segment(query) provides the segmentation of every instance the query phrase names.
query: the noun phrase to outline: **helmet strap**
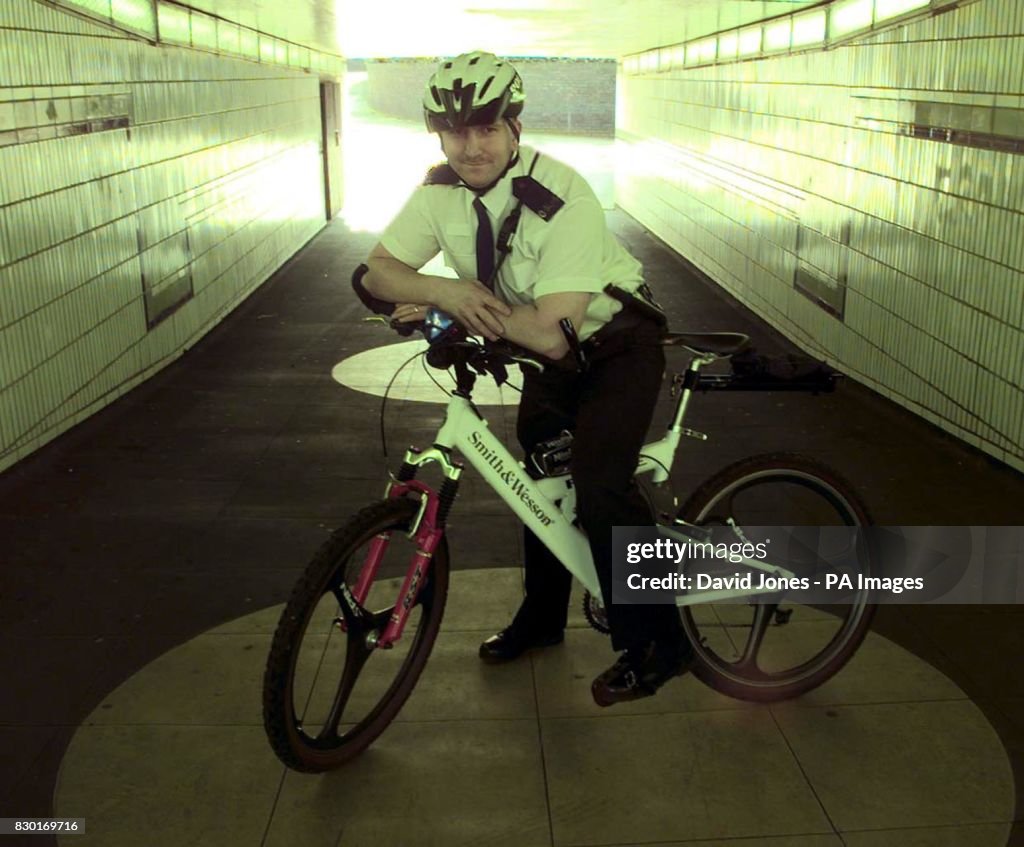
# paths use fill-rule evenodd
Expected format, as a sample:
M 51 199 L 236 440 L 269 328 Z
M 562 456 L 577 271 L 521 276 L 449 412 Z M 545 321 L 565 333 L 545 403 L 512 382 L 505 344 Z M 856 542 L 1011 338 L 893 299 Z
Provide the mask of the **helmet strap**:
M 507 174 L 519 161 L 518 150 L 515 150 L 506 166 L 500 174 L 489 184 L 480 188 L 476 188 L 466 185 L 470 190 L 479 197 L 483 196 L 487 193 L 504 178 Z

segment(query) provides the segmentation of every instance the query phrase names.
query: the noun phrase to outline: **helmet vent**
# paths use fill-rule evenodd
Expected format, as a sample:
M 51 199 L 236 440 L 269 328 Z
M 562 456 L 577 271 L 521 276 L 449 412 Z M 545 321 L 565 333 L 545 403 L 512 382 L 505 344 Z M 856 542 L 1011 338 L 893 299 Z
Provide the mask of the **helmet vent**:
M 522 81 L 512 64 L 488 52 L 476 51 L 441 63 L 435 73 L 427 82 L 423 90 L 422 101 L 427 126 L 432 132 L 450 130 L 454 131 L 467 126 L 492 124 L 498 120 L 518 117 L 523 108 L 524 98 Z

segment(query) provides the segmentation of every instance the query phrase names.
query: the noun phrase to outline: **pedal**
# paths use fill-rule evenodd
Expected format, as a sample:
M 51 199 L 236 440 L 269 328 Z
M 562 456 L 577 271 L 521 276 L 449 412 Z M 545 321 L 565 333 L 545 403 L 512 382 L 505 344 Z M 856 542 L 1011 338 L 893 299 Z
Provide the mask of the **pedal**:
M 703 441 L 708 441 L 708 434 L 688 428 L 684 428 L 680 431 L 682 435 L 688 437 L 698 440 Z

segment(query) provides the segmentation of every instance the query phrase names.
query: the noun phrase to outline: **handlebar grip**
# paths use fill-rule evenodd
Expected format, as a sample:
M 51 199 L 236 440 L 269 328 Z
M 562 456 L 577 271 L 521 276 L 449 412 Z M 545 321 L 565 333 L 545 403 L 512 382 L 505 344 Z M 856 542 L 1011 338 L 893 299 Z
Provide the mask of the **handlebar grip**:
M 390 315 L 394 312 L 395 304 L 374 297 L 363 285 L 362 280 L 369 269 L 365 263 L 358 265 L 351 277 L 351 286 L 365 307 L 377 314 Z

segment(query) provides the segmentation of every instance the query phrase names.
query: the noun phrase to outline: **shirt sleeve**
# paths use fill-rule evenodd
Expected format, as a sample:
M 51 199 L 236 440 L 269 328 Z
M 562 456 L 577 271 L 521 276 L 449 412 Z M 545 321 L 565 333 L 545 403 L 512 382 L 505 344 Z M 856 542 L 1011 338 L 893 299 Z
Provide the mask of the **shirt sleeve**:
M 584 196 L 567 204 L 554 215 L 547 225 L 543 247 L 539 252 L 536 283 L 532 295 L 534 299 L 550 294 L 575 292 L 600 293 L 604 286 L 602 275 L 603 247 L 606 224 L 603 210 L 594 197 Z
M 420 269 L 438 253 L 440 248 L 428 206 L 427 187 L 421 186 L 414 191 L 400 211 L 385 230 L 380 240 L 381 245 L 399 261 L 416 270 Z

